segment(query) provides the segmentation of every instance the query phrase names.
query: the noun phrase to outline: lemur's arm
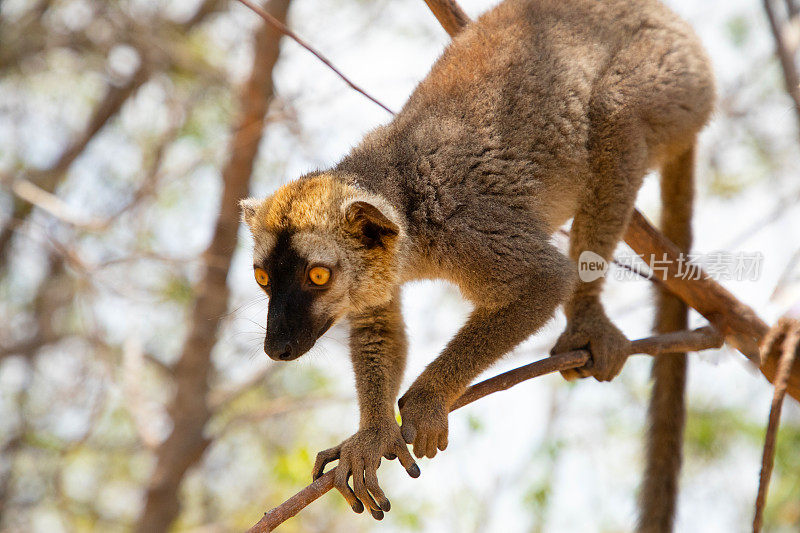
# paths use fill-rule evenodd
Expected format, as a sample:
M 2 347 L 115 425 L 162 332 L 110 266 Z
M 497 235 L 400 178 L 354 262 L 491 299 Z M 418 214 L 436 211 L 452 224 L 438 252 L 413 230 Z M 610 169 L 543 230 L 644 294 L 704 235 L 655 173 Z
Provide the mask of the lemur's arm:
M 359 315 L 351 316 L 350 349 L 355 376 L 360 410 L 360 428 L 369 427 L 383 420 L 390 419 L 394 421 L 394 402 L 398 394 L 405 366 L 407 350 L 407 341 L 403 319 L 400 307 L 400 297 L 398 293 L 392 300 L 382 308 L 369 310 Z
M 358 432 L 338 446 L 319 453 L 313 471 L 314 480 L 322 475 L 324 468 L 329 462 L 339 459 L 336 469 L 335 486 L 356 512 L 361 512 L 366 505 L 376 519 L 382 517 L 383 511 L 390 510 L 390 504 L 379 485 L 376 472 L 382 457 L 393 460 L 396 456 L 412 477 L 419 477 L 419 469 L 404 442 L 395 418 L 393 405 L 398 393 L 405 365 L 407 342 L 400 307 L 399 294 L 395 294 L 394 298 L 384 306 L 351 316 L 350 346 L 360 410 L 360 420 Z M 348 484 L 348 478 L 353 475 L 353 489 Z
M 557 306 L 569 295 L 572 283 L 569 261 L 549 243 L 545 235 L 534 230 L 535 224 L 527 219 L 514 219 L 507 213 L 509 228 L 528 227 L 528 233 L 504 234 L 487 234 L 478 248 L 466 249 L 470 252 L 456 258 L 470 278 L 463 277 L 461 288 L 470 295 L 476 307 L 467 322 L 439 355 L 415 381 L 399 401 L 402 421 L 401 432 L 406 442 L 414 445 L 413 450 L 417 457 L 433 457 L 447 446 L 449 406 L 481 372 L 536 331 L 552 317 Z M 494 254 L 499 243 L 507 243 L 506 254 Z M 472 241 L 472 234 L 465 239 Z

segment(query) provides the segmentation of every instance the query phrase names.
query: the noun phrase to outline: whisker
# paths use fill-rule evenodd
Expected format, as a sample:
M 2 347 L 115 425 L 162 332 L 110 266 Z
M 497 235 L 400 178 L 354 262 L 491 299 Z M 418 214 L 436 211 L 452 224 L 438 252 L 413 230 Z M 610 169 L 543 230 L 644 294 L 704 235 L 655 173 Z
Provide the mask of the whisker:
M 221 316 L 226 318 L 237 314 L 241 312 L 251 308 L 256 305 L 266 301 L 269 299 L 264 295 L 261 295 L 263 296 L 254 297 L 231 309 L 226 313 Z

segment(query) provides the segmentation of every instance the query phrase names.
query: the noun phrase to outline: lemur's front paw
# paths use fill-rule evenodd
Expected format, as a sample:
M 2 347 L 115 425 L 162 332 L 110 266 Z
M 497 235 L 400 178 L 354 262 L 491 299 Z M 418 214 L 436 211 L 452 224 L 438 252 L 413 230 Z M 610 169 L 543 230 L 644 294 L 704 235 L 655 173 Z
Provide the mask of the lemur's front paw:
M 434 392 L 422 389 L 416 389 L 412 386 L 398 401 L 402 423 L 401 428 L 401 434 L 406 443 L 413 444 L 414 454 L 418 457 L 426 456 L 433 459 L 438 450 L 445 450 L 448 444 L 448 407 L 444 398 Z
M 584 367 L 562 371 L 562 376 L 569 381 L 579 378 L 592 376 L 599 381 L 610 381 L 618 375 L 625 363 L 630 352 L 630 342 L 620 330 L 608 319 L 602 308 L 598 305 L 576 314 L 569 321 L 566 329 L 559 338 L 551 351 L 554 354 L 581 349 L 587 349 L 591 354 L 591 359 Z
M 399 427 L 393 419 L 388 419 L 373 426 L 360 429 L 357 433 L 337 446 L 323 451 L 317 455 L 312 476 L 314 480 L 322 476 L 325 466 L 338 458 L 339 463 L 335 469 L 334 486 L 344 497 L 355 513 L 361 513 L 367 507 L 375 519 L 381 520 L 386 512 L 390 510 L 391 505 L 379 485 L 376 473 L 381 461 L 381 457 L 398 458 L 410 476 L 414 478 L 420 476 L 420 471 L 401 436 Z M 349 476 L 353 476 L 353 489 L 348 485 Z

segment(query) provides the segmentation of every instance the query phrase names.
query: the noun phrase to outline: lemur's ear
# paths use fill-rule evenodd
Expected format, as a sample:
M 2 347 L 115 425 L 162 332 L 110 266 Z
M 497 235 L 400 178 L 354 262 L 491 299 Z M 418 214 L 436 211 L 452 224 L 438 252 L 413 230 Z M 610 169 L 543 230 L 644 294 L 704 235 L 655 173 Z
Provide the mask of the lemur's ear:
M 346 221 L 352 231 L 358 235 L 362 243 L 368 247 L 372 247 L 385 244 L 400 233 L 400 226 L 392 220 L 394 214 L 385 212 L 372 203 L 362 200 L 355 200 L 343 206 Z
M 261 202 L 261 200 L 254 198 L 246 198 L 239 201 L 239 205 L 241 209 L 242 217 L 242 221 L 248 225 L 252 230 L 257 208 Z

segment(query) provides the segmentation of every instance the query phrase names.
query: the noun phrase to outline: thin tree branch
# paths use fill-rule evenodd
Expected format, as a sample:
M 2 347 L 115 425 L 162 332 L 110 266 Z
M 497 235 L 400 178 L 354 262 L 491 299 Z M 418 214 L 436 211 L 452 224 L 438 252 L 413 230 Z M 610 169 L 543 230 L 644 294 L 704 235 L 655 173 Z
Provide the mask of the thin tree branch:
M 770 328 L 758 317 L 753 309 L 738 300 L 728 291 L 701 269 L 697 269 L 696 276 L 691 278 L 681 271 L 681 250 L 648 222 L 646 218 L 637 210 L 633 214 L 624 238 L 631 247 L 652 269 L 660 273 L 658 277 L 665 288 L 674 294 L 705 317 L 725 336 L 727 341 L 751 359 L 756 365 L 760 366 L 758 343 Z
M 765 439 L 753 525 L 753 533 L 760 533 L 763 522 L 763 514 L 770 480 L 774 464 L 775 446 L 783 402 L 785 395 L 788 381 L 797 353 L 800 340 L 800 323 L 796 320 L 782 319 L 768 334 L 763 344 L 764 352 L 776 351 L 780 344 L 781 354 L 775 380 L 775 384 Z
M 667 268 L 661 281 L 667 289 L 708 319 L 725 337 L 726 341 L 751 359 L 770 382 L 775 383 L 780 355 L 773 352 L 766 353 L 766 359 L 762 360 L 759 347 L 770 327 L 760 319 L 753 309 L 737 299 L 726 289 L 712 279 L 705 272 L 700 271 L 700 279 L 689 279 L 679 274 L 678 269 L 680 251 L 645 219 L 637 210 L 628 227 L 625 240 L 640 256 L 659 263 L 659 268 Z M 800 364 L 792 366 L 787 386 L 787 394 L 800 401 Z
M 89 230 L 102 229 L 105 221 L 101 220 L 88 219 L 80 215 L 59 197 L 28 180 L 23 178 L 17 178 L 11 185 L 11 191 L 21 200 L 27 203 L 28 212 L 32 207 L 37 207 L 59 220 L 73 226 Z
M 583 366 L 591 357 L 587 350 L 578 350 L 554 355 L 515 369 L 503 373 L 471 386 L 449 407 L 451 412 L 490 394 L 507 389 L 524 381 L 554 372 Z M 676 332 L 632 341 L 630 352 L 626 355 L 641 354 L 658 355 L 663 354 L 668 358 L 670 353 L 679 352 L 695 351 L 718 348 L 723 345 L 723 340 L 713 327 L 705 327 L 690 331 Z M 311 503 L 333 488 L 334 473 L 332 469 L 280 505 L 267 512 L 258 523 L 248 530 L 248 533 L 262 533 L 271 531 L 285 521 L 294 516 Z
M 471 20 L 468 16 L 454 0 L 424 0 L 437 19 L 440 24 L 451 37 L 455 37 Z
M 526 380 L 556 371 L 582 366 L 589 361 L 590 355 L 585 349 L 556 355 L 506 372 L 469 387 L 451 406 L 451 411 L 466 405 L 494 392 L 505 390 Z M 722 347 L 723 338 L 711 327 L 704 327 L 690 331 L 681 331 L 640 339 L 632 342 L 630 352 L 626 355 L 645 354 L 654 356 L 677 352 L 706 350 Z
M 258 6 L 247 0 L 237 0 L 257 14 L 266 22 L 281 33 L 289 37 L 302 47 L 315 56 L 331 70 L 349 86 L 392 115 L 396 114 L 392 110 L 354 83 L 337 68 L 320 52 L 315 49 L 307 42 L 296 34 L 283 23 Z

